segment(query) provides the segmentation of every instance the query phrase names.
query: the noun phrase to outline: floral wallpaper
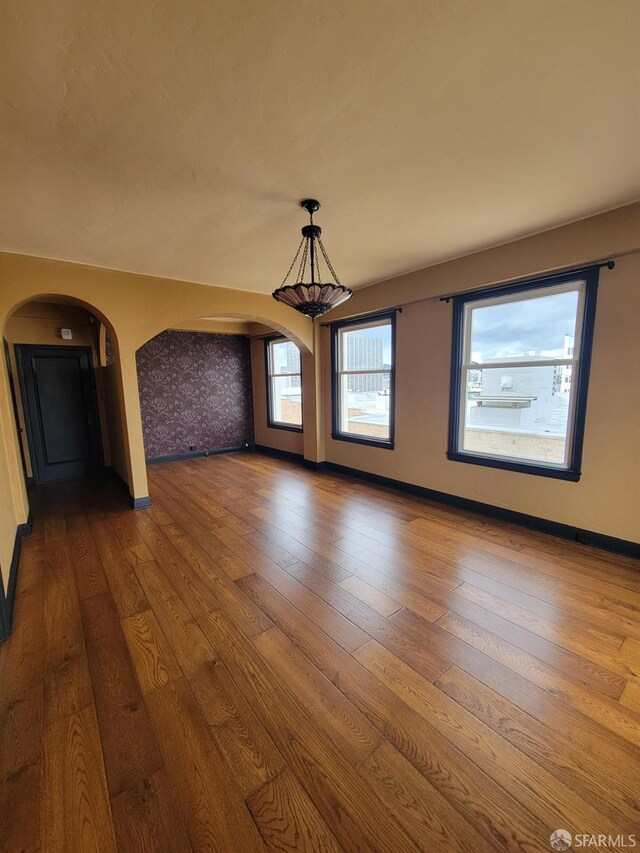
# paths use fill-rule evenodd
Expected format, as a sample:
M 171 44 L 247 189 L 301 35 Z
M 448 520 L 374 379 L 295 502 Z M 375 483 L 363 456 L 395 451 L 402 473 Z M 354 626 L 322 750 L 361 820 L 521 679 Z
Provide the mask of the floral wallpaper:
M 113 347 L 109 332 L 107 328 L 105 331 L 105 366 L 108 366 L 114 363 Z
M 175 331 L 165 331 L 143 345 L 136 353 L 137 368 L 146 458 L 186 453 L 195 445 L 198 451 L 240 446 L 253 441 L 253 415 L 249 340 L 245 336 Z

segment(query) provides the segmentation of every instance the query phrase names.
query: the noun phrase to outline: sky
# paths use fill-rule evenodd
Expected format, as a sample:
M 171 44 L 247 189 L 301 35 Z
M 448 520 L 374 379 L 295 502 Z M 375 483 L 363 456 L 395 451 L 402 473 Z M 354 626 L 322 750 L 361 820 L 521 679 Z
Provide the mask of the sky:
M 543 354 L 561 357 L 563 353 L 564 335 L 574 335 L 578 293 L 574 292 L 555 294 L 517 302 L 474 309 L 472 313 L 472 336 L 471 347 L 473 361 L 479 361 L 490 358 L 539 350 Z

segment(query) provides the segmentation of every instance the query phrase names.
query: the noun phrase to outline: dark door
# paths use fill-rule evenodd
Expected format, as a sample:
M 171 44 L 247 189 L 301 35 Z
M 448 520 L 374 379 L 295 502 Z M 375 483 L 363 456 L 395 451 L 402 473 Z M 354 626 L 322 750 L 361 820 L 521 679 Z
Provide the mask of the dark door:
M 35 482 L 41 483 L 77 477 L 97 472 L 102 464 L 101 440 L 91 353 L 88 347 L 70 347 L 16 345 L 21 372 L 24 407 Z

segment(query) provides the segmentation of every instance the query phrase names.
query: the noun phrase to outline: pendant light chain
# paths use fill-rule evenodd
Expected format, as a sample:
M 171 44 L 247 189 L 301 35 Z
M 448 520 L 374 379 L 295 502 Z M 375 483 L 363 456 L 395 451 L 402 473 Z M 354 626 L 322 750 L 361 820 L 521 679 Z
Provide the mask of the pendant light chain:
M 302 239 L 280 288 L 272 293 L 275 299 L 309 317 L 315 319 L 352 297 L 352 291 L 341 284 L 330 260 L 321 238 L 322 229 L 313 222 L 313 215 L 320 207 L 320 203 L 314 199 L 307 199 L 300 203 L 310 216 L 309 224 L 302 228 Z M 335 284 L 322 282 L 321 264 L 320 259 L 321 255 Z M 297 264 L 296 282 L 290 285 L 286 283 Z M 307 269 L 309 263 L 310 282 L 304 282 Z
M 305 244 L 305 239 L 303 236 L 302 238 L 292 262 L 282 282 L 281 287 L 285 286 L 287 281 L 302 249 L 304 242 Z
M 341 286 L 341 283 L 336 273 L 328 256 L 322 241 L 318 236 L 317 241 L 319 245 L 327 266 L 336 284 Z

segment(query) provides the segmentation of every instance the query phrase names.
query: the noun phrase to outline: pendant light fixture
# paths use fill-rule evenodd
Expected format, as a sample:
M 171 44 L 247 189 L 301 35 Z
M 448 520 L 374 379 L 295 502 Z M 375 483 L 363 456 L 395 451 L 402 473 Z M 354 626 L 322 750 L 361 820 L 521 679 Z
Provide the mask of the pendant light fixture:
M 314 199 L 306 199 L 299 203 L 301 207 L 309 213 L 311 223 L 301 228 L 302 238 L 292 262 L 281 286 L 271 294 L 275 299 L 314 319 L 324 314 L 347 300 L 353 295 L 351 290 L 341 284 L 328 257 L 321 238 L 322 229 L 313 223 L 313 215 L 320 207 L 320 202 Z M 333 282 L 323 283 L 318 248 Z M 294 283 L 287 286 L 287 280 L 298 262 L 298 268 Z M 308 281 L 304 282 L 307 266 L 309 265 Z

